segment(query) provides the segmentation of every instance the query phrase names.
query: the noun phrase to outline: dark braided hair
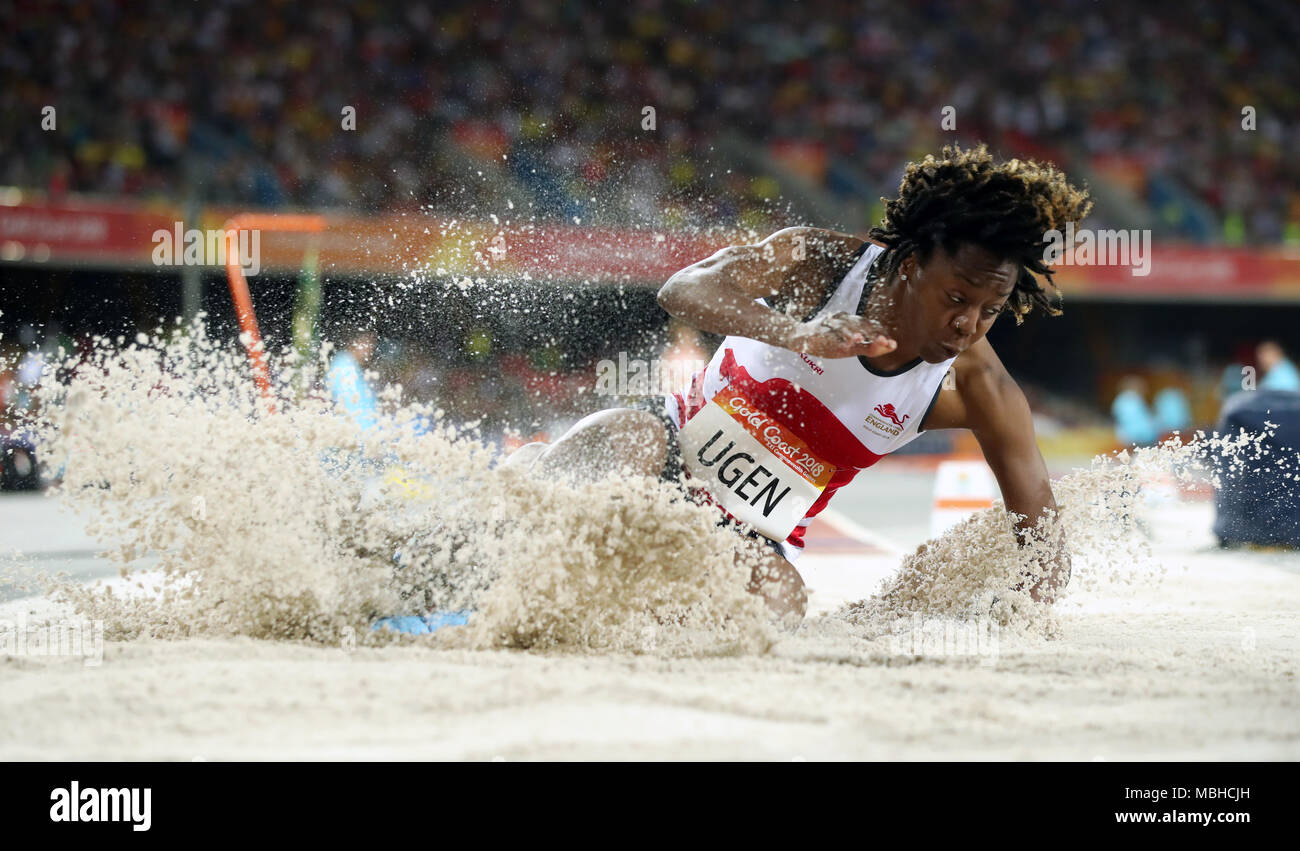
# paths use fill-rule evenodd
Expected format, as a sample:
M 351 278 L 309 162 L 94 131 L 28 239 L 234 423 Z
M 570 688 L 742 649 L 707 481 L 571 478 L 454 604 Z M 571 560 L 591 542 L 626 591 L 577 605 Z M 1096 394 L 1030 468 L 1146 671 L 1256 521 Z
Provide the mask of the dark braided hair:
M 972 243 L 1005 260 L 1016 262 L 1021 269 L 1007 305 L 1019 323 L 1037 304 L 1053 316 L 1062 312 L 1034 275 L 1043 275 L 1054 292 L 1053 273 L 1043 261 L 1046 232 L 1085 217 L 1092 207 L 1087 192 L 1069 184 L 1064 174 L 1052 166 L 1018 159 L 997 163 L 982 143 L 972 150 L 946 145 L 937 159 L 932 155 L 907 165 L 896 200 L 880 199 L 886 203 L 885 216 L 869 235 L 888 247 L 872 276 L 889 282 L 908 255 L 916 254 L 919 263 L 927 261 L 937 245 L 952 255 L 962 243 Z

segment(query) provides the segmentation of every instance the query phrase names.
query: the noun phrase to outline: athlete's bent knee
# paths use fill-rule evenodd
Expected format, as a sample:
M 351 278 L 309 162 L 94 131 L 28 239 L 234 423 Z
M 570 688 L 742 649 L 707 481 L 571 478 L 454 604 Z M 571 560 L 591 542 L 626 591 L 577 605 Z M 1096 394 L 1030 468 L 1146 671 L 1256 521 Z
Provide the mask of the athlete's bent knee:
M 808 600 L 806 586 L 796 568 L 785 558 L 773 552 L 768 554 L 753 567 L 748 590 L 762 596 L 769 609 L 782 618 L 792 615 L 802 620 L 806 613 Z
M 627 409 L 609 409 L 594 413 L 582 419 L 541 455 L 538 462 L 542 469 L 553 474 L 578 475 L 586 478 L 597 477 L 624 470 L 657 478 L 663 468 L 668 450 L 668 437 L 663 423 L 650 412 Z

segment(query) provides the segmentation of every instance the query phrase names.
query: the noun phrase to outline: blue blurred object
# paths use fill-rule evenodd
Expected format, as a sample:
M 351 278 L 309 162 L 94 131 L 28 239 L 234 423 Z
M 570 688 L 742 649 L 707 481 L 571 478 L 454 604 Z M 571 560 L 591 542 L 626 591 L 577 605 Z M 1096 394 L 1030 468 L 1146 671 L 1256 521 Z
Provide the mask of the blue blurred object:
M 406 616 L 382 618 L 372 624 L 372 631 L 386 629 L 406 634 L 429 634 L 447 626 L 462 626 L 467 624 L 471 611 L 463 610 L 446 612 L 433 612 L 424 616 Z
M 1158 438 L 1156 422 L 1146 402 L 1140 394 L 1132 390 L 1124 390 L 1117 395 L 1112 405 L 1111 413 L 1115 421 L 1117 439 L 1122 443 L 1128 445 L 1152 445 Z
M 1252 544 L 1300 548 L 1300 486 L 1294 478 L 1300 458 L 1300 392 L 1258 390 L 1236 393 L 1223 405 L 1216 430 L 1219 434 L 1232 435 L 1243 429 L 1252 434 L 1265 431 L 1265 421 L 1276 425 L 1272 435 L 1262 439 L 1265 452 L 1257 459 L 1251 451 L 1239 453 L 1229 465 L 1226 459 L 1218 459 L 1216 465 L 1221 481 L 1215 495 L 1216 515 L 1213 531 L 1223 545 Z
M 1225 401 L 1233 395 L 1243 391 L 1243 365 L 1239 363 L 1231 363 L 1225 367 L 1219 383 L 1219 393 L 1221 400 Z
M 388 630 L 408 634 L 426 634 L 430 631 L 423 617 L 413 616 L 404 616 L 402 617 L 391 617 L 381 619 L 372 624 L 372 631 Z
M 1259 383 L 1258 390 L 1300 391 L 1300 372 L 1290 360 L 1284 359 L 1272 367 Z
M 1155 416 L 1160 433 L 1165 434 L 1176 431 L 1184 431 L 1190 428 L 1192 421 L 1191 409 L 1186 395 L 1181 389 L 1174 387 L 1166 387 L 1157 394 L 1154 401 Z
M 345 350 L 338 353 L 332 358 L 328 372 L 327 379 L 333 397 L 338 405 L 347 415 L 352 417 L 363 430 L 373 428 L 376 422 L 377 408 L 375 394 L 367 382 L 363 371 L 354 356 L 349 351 Z

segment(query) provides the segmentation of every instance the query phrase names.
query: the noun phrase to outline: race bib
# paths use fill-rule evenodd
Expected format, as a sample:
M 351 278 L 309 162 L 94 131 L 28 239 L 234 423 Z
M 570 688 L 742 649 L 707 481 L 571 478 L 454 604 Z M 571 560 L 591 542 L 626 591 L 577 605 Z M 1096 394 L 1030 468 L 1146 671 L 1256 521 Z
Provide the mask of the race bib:
M 799 438 L 768 414 L 754 407 L 743 394 L 728 388 L 719 393 L 678 431 L 684 467 L 728 513 L 775 541 L 785 540 L 824 490 L 835 469 L 815 456 Z

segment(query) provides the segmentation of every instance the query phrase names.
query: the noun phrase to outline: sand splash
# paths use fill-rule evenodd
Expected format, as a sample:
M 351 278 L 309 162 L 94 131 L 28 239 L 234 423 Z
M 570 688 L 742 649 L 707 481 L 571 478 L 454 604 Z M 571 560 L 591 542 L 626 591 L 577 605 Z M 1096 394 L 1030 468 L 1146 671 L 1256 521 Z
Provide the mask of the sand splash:
M 773 641 L 759 601 L 745 593 L 740 538 L 715 528 L 712 514 L 651 480 L 614 478 L 583 488 L 535 480 L 512 468 L 496 468 L 493 450 L 425 405 L 404 400 L 400 386 L 383 389 L 378 426 L 364 431 L 320 393 L 297 394 L 294 388 L 318 386 L 323 364 L 296 362 L 290 352 L 275 360 L 279 378 L 271 405 L 254 391 L 242 350 L 212 341 L 199 324 L 133 342 L 99 340 L 89 358 L 63 364 L 64 381 L 45 385 L 37 428 L 51 469 L 62 468 L 61 499 L 98 517 L 89 533 L 114 544 L 110 554 L 126 575 L 148 555 L 157 559 L 153 594 L 61 582 L 49 592 L 106 624 L 108 638 L 234 636 L 329 643 L 396 640 L 368 630 L 374 617 L 470 607 L 478 611 L 467 628 L 439 631 L 434 640 L 467 647 L 561 647 L 639 651 L 689 648 L 688 653 L 761 652 Z
M 1229 478 L 1245 474 L 1251 461 L 1269 452 L 1263 441 L 1274 433 L 1268 430 L 1258 434 L 1212 435 L 1199 431 L 1187 443 L 1175 436 L 1159 445 L 1095 457 L 1088 469 L 1078 470 L 1052 483 L 1059 511 L 1030 530 L 1022 547 L 1011 530 L 1012 518 L 1000 500 L 913 552 L 872 597 L 847 606 L 837 615 L 875 635 L 898 628 L 903 619 L 918 615 L 961 621 L 987 621 L 1016 635 L 1055 638 L 1061 633 L 1060 608 L 1035 602 L 1022 582 L 1025 574 L 1044 575 L 1043 565 L 1052 563 L 1061 540 L 1070 556 L 1071 577 L 1060 601 L 1082 591 L 1120 597 L 1139 587 L 1155 586 L 1164 580 L 1165 568 L 1152 552 L 1146 524 L 1153 492 L 1170 496 L 1179 488 L 1205 482 L 1217 487 Z
M 59 489 L 65 503 L 98 517 L 92 528 L 127 576 L 148 558 L 153 591 L 55 581 L 45 590 L 90 618 L 104 619 L 109 640 L 234 636 L 331 644 L 422 640 L 450 646 L 704 654 L 766 652 L 778 638 L 758 599 L 743 592 L 753 554 L 742 538 L 716 527 L 713 509 L 694 504 L 670 487 L 646 479 L 615 477 L 583 487 L 531 478 L 517 468 L 501 468 L 493 449 L 428 406 L 404 399 L 401 387 L 384 388 L 378 426 L 364 431 L 317 391 L 324 362 L 299 362 L 291 352 L 272 359 L 278 379 L 272 404 L 255 392 L 241 348 L 211 340 L 199 324 L 126 340 L 98 340 L 90 354 L 63 363 L 60 380 L 43 385 L 36 429 L 45 445 L 45 463 L 64 472 Z M 963 620 L 988 619 L 1017 631 L 1044 637 L 1059 635 L 1058 612 L 1010 589 L 1063 534 L 1074 561 L 1070 593 L 1160 581 L 1139 529 L 1144 489 L 1161 478 L 1231 475 L 1264 436 L 1204 436 L 1193 440 L 1095 460 L 1092 467 L 1053 483 L 1060 512 L 1027 547 L 1018 546 L 1000 505 L 976 516 L 909 555 L 877 594 L 834 615 L 860 637 L 876 638 L 914 614 Z M 368 627 L 375 617 L 436 609 L 475 609 L 468 627 L 441 630 L 430 639 L 374 634 Z

